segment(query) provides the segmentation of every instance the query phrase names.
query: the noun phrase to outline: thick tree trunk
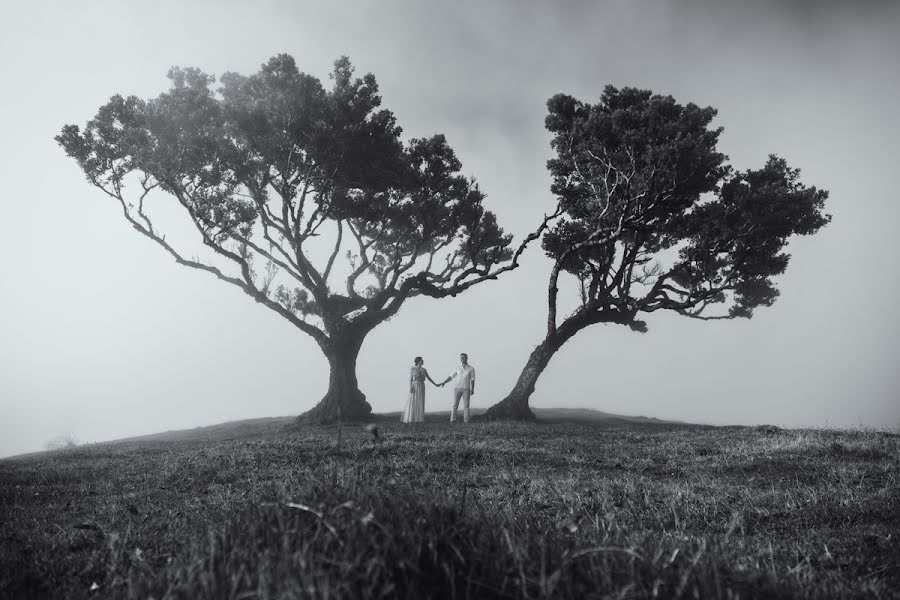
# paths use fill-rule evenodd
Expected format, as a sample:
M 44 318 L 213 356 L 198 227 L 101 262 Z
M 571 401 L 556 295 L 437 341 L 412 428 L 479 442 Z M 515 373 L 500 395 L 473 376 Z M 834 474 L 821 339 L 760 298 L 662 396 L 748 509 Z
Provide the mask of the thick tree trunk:
M 556 336 L 546 338 L 533 350 L 514 387 L 507 397 L 489 408 L 483 417 L 489 420 L 509 419 L 514 420 L 534 420 L 535 416 L 529 406 L 529 399 L 535 389 L 536 381 L 547 366 L 550 360 L 563 343 Z
M 368 418 L 371 414 L 371 405 L 366 401 L 366 397 L 358 388 L 356 373 L 356 362 L 365 335 L 359 335 L 332 343 L 324 349 L 330 367 L 329 386 L 325 395 L 315 407 L 298 417 L 301 422 L 313 424 L 324 424 L 342 422 L 360 421 Z
M 636 310 L 626 312 L 613 308 L 597 310 L 596 306 L 586 305 L 571 315 L 557 328 L 547 328 L 552 330 L 531 354 L 513 389 L 508 396 L 488 409 L 484 415 L 487 420 L 512 419 L 519 420 L 534 420 L 535 417 L 529 406 L 529 399 L 534 391 L 536 382 L 555 353 L 572 337 L 584 328 L 597 323 L 616 323 L 629 326 L 638 331 L 646 331 L 646 324 L 642 321 L 635 321 Z M 555 309 L 550 313 L 555 316 Z

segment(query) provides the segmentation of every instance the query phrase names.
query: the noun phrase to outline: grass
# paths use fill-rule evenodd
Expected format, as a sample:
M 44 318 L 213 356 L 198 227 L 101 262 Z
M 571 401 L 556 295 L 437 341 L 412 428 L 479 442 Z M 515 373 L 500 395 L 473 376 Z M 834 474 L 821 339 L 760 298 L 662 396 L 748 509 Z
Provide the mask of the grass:
M 782 430 L 775 428 L 720 428 L 658 423 L 496 423 L 404 425 L 381 421 L 378 441 L 360 427 L 291 428 L 275 419 L 154 439 L 88 446 L 0 461 L 0 597 L 231 598 L 851 598 L 900 598 L 900 435 L 870 431 Z

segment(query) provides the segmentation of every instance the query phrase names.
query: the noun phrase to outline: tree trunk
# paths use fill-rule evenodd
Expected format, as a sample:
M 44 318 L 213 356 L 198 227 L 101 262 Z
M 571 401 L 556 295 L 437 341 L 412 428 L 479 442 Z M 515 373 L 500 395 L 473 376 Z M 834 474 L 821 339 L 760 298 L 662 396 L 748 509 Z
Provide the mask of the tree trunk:
M 534 391 L 536 382 L 555 353 L 572 337 L 584 328 L 597 323 L 615 323 L 627 325 L 638 331 L 646 331 L 646 323 L 634 319 L 636 311 L 624 312 L 618 309 L 611 309 L 596 310 L 595 306 L 586 305 L 567 318 L 553 333 L 549 333 L 531 354 L 513 389 L 508 396 L 487 410 L 483 418 L 490 420 L 509 419 L 534 421 L 535 417 L 528 404 L 530 397 Z
M 555 336 L 546 338 L 533 350 L 512 391 L 502 400 L 488 409 L 483 417 L 489 420 L 511 419 L 516 420 L 535 420 L 535 416 L 529 406 L 529 399 L 534 391 L 537 380 L 548 364 L 551 358 L 561 346 L 562 342 Z
M 356 362 L 364 338 L 364 334 L 333 342 L 324 349 L 330 367 L 329 386 L 325 395 L 315 407 L 298 417 L 301 422 L 313 424 L 325 424 L 366 420 L 371 414 L 372 409 L 365 396 L 358 388 L 356 373 Z

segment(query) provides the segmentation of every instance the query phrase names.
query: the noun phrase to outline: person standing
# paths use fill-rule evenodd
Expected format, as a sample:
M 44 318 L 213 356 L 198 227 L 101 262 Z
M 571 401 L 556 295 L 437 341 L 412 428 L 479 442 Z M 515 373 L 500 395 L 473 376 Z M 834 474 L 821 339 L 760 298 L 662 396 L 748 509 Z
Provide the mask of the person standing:
M 415 357 L 413 366 L 410 371 L 409 384 L 410 387 L 408 401 L 405 409 L 401 417 L 401 422 L 406 423 L 417 423 L 424 422 L 425 406 L 425 388 L 424 383 L 426 378 L 434 385 L 438 385 L 430 376 L 424 366 L 424 362 L 422 357 Z
M 453 407 L 451 412 L 450 421 L 454 423 L 457 419 L 457 413 L 460 400 L 463 402 L 463 420 L 468 424 L 470 416 L 470 398 L 475 392 L 475 369 L 468 362 L 468 355 L 465 353 L 460 353 L 460 363 L 452 373 L 439 385 L 442 386 L 451 380 L 455 378 Z

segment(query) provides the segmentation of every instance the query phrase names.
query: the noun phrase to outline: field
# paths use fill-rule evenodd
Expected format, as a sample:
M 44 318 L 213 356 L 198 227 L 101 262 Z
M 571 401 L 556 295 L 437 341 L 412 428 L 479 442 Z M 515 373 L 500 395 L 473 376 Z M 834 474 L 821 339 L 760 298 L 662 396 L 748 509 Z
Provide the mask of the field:
M 618 420 L 451 424 L 438 421 L 408 426 L 382 420 L 377 439 L 361 426 L 297 428 L 287 419 L 268 419 L 0 460 L 0 598 L 629 598 L 900 598 L 900 435 L 882 432 L 698 426 Z

